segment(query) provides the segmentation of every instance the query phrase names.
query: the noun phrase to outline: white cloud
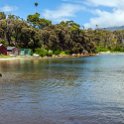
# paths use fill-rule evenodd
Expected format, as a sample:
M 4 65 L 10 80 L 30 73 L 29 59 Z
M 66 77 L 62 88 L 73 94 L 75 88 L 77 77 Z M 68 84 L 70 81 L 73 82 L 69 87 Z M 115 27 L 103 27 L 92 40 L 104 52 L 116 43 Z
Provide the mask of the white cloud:
M 124 0 L 61 0 L 65 2 L 71 2 L 78 3 L 82 4 L 80 3 L 92 6 L 97 6 L 95 7 L 99 6 L 103 6 L 112 7 L 117 7 L 124 6 Z
M 102 6 L 115 7 L 119 4 L 119 0 L 87 0 L 87 3 L 93 5 L 98 6 Z M 124 1 L 124 0 L 120 0 L 123 1 Z
M 89 23 L 87 23 L 86 22 L 85 27 L 96 27 L 94 26 L 99 25 L 99 27 L 107 27 L 116 26 L 120 26 L 124 25 L 124 11 L 122 10 L 116 9 L 118 10 L 114 10 L 111 12 L 104 11 L 98 10 L 96 10 L 96 13 L 97 17 L 94 17 L 90 19 Z
M 99 25 L 99 27 L 107 27 L 116 26 L 120 26 L 124 25 L 124 0 L 87 0 L 88 3 L 89 1 L 88 5 L 90 5 L 91 7 L 91 5 L 96 7 L 96 8 L 92 10 L 92 14 L 94 14 L 94 17 L 90 18 L 89 22 L 85 24 L 85 27 L 95 27 L 95 25 Z M 103 6 L 113 9 L 110 11 L 105 10 L 107 9 L 101 10 L 101 8 L 99 7 Z
M 93 28 L 97 25 L 99 25 L 99 27 L 107 27 L 116 26 L 120 26 L 124 25 L 124 0 L 61 0 L 64 4 L 61 5 L 61 6 L 54 10 L 45 10 L 43 15 L 44 17 L 52 20 L 57 22 L 63 20 L 67 20 L 71 17 L 76 17 L 76 14 L 83 10 L 85 5 L 85 14 L 90 13 L 92 15 L 89 19 L 85 25 L 85 27 L 93 27 Z M 82 15 L 79 16 L 82 17 Z
M 18 9 L 19 8 L 15 6 L 11 6 L 7 5 L 2 7 L 1 6 L 0 11 L 6 12 L 10 12 L 14 11 Z
M 69 4 L 63 4 L 56 9 L 54 10 L 48 10 L 50 9 L 44 10 L 43 15 L 45 18 L 52 20 L 55 22 L 66 21 L 64 20 L 69 20 L 70 17 L 75 17 L 78 12 L 84 10 L 85 8 L 77 4 L 71 4 L 67 3 Z
M 124 0 L 62 0 L 63 2 L 67 3 L 71 2 L 70 3 L 76 4 L 75 3 L 86 7 L 88 9 L 86 9 L 88 13 L 92 14 L 92 15 L 91 19 L 90 17 L 88 23 L 84 24 L 86 28 L 87 27 L 96 27 L 94 26 L 99 25 L 101 27 L 118 26 L 124 25 Z M 108 10 L 104 8 L 105 7 L 109 8 Z M 102 10 L 101 8 L 102 6 Z

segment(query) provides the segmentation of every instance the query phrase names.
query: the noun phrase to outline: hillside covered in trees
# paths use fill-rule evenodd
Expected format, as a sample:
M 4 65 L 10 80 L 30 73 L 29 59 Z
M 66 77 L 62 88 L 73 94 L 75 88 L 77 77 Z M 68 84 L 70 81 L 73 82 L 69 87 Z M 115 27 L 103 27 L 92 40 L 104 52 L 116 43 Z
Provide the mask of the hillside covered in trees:
M 6 16 L 4 12 L 0 12 L 0 43 L 2 43 L 7 46 L 15 46 L 19 48 L 31 48 L 34 52 L 39 53 L 43 56 L 46 54 L 44 53 L 50 51 L 50 54 L 58 54 L 63 51 L 64 52 L 68 54 L 79 53 L 87 52 L 90 53 L 95 53 L 101 51 L 108 51 L 106 50 L 115 51 L 124 51 L 124 30 L 113 31 L 109 31 L 102 29 L 95 29 L 97 30 L 81 28 L 78 24 L 72 21 L 61 22 L 58 24 L 54 24 L 49 20 L 42 18 L 41 18 L 39 13 L 36 13 L 32 15 L 28 15 L 26 20 L 22 19 L 19 17 L 14 15 L 10 15 Z

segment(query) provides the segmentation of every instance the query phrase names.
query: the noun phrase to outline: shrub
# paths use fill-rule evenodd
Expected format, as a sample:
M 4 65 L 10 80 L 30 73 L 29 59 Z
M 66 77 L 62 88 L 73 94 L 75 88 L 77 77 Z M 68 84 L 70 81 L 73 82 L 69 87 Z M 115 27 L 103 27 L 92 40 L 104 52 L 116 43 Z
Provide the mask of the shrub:
M 62 51 L 61 50 L 60 55 L 66 55 L 68 54 L 64 51 Z
M 101 47 L 97 47 L 96 50 L 96 52 L 106 52 L 110 50 L 107 48 Z
M 43 57 L 48 55 L 48 51 L 46 49 L 42 48 L 37 48 L 35 51 L 35 53 L 41 55 L 39 56 Z
M 0 43 L 3 43 L 1 44 L 6 45 L 6 41 L 2 39 L 0 39 Z
M 48 50 L 47 52 L 47 56 L 52 56 L 53 55 L 53 51 L 52 50 Z
M 55 55 L 59 55 L 61 52 L 61 50 L 56 50 L 53 52 Z

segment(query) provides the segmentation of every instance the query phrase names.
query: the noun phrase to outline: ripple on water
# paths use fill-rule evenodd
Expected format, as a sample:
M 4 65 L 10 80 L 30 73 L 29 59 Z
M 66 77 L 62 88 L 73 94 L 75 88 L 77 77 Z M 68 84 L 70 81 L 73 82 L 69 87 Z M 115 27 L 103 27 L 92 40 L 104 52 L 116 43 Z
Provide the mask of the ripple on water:
M 0 80 L 0 124 L 37 124 L 100 124 L 124 124 L 124 75 L 124 57 L 121 55 L 100 55 L 102 56 L 80 58 L 70 59 L 64 59 L 39 61 L 21 61 L 0 63 L 0 70 L 3 76 Z

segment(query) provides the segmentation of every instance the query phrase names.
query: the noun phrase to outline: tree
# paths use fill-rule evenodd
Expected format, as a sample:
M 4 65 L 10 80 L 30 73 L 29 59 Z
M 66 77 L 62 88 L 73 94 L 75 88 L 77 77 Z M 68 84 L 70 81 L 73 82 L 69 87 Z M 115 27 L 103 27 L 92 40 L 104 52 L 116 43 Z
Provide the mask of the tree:
M 39 4 L 38 2 L 35 2 L 34 5 L 36 8 L 36 14 L 37 12 L 37 8 Z
M 30 22 L 30 26 L 31 25 L 35 28 L 37 28 L 39 22 L 40 16 L 40 14 L 38 13 L 36 13 L 32 15 L 28 15 L 27 20 L 29 24 Z
M 0 12 L 0 20 L 6 19 L 6 16 L 4 12 Z
M 39 3 L 37 2 L 35 2 L 34 5 L 36 7 L 38 7 Z
M 51 21 L 43 18 L 40 18 L 40 14 L 38 13 L 36 13 L 32 15 L 28 15 L 27 20 L 31 25 L 35 28 L 41 29 L 47 26 L 49 26 L 53 23 Z

